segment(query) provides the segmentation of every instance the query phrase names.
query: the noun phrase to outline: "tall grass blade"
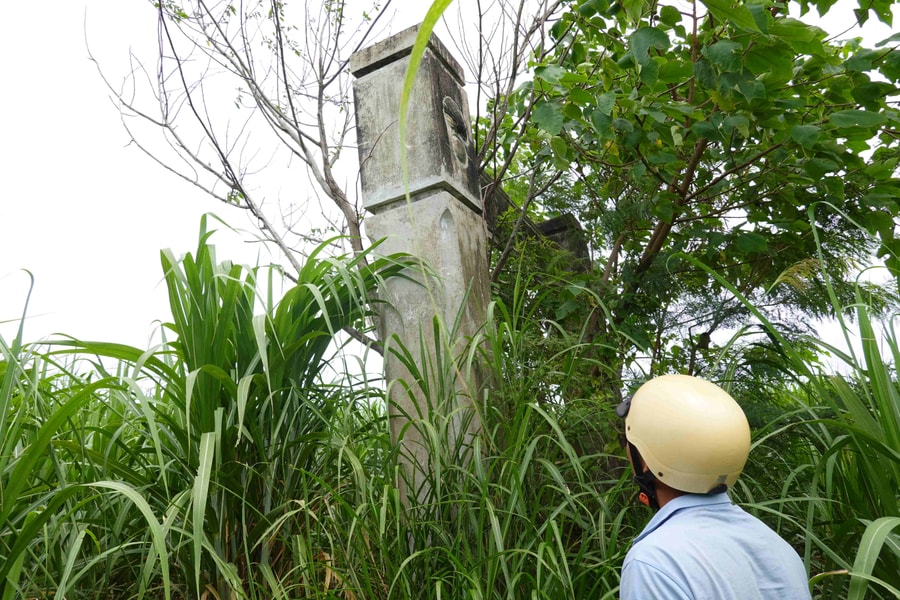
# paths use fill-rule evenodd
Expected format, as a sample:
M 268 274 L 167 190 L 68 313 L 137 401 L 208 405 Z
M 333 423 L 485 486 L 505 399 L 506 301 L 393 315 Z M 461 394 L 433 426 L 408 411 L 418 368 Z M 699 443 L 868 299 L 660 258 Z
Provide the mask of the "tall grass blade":
M 204 526 L 214 453 L 216 438 L 214 433 L 209 432 L 202 435 L 199 450 L 199 466 L 192 490 L 192 506 L 193 546 L 195 573 L 195 590 L 198 598 L 202 595 L 200 586 L 201 570 L 202 539 L 204 539 Z
M 149 504 L 138 491 L 125 483 L 114 481 L 99 481 L 85 484 L 85 486 L 111 490 L 125 497 L 140 511 L 149 530 L 155 555 L 159 557 L 159 566 L 163 582 L 164 599 L 169 600 L 171 597 L 171 581 L 169 565 L 169 556 L 164 529 L 153 513 L 152 509 Z M 142 590 L 138 597 L 143 597 L 143 591 L 146 587 L 151 572 L 150 555 L 144 571 L 146 577 L 142 583 Z
M 0 510 L 0 528 L 6 528 L 12 511 L 15 507 L 19 506 L 18 501 L 24 489 L 30 481 L 29 476 L 39 462 L 45 458 L 45 451 L 64 423 L 85 406 L 92 398 L 95 391 L 110 384 L 110 380 L 100 380 L 83 388 L 64 404 L 55 410 L 53 414 L 43 423 L 33 441 L 22 453 L 16 461 L 12 471 L 5 483 L 2 496 L 2 510 Z M 0 569 L 0 578 L 5 577 L 5 573 Z
M 893 530 L 900 526 L 900 517 L 882 517 L 868 524 L 861 540 L 852 569 L 848 600 L 863 600 L 866 596 L 866 592 L 870 582 L 869 578 L 871 575 L 882 548 L 889 536 L 893 535 Z M 874 580 L 890 589 L 900 598 L 900 593 L 881 580 Z
M 64 570 L 58 584 L 57 591 L 57 596 L 61 598 L 66 598 L 68 590 L 69 582 L 73 569 L 86 534 L 86 530 L 83 526 L 79 531 L 69 550 Z

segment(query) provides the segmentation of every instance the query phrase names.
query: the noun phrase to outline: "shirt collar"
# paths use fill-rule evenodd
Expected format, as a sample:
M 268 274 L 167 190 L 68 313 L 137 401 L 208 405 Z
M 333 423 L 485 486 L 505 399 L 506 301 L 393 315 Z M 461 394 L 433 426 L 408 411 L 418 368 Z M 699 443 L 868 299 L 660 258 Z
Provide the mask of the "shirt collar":
M 727 492 L 713 495 L 699 494 L 686 494 L 675 498 L 667 503 L 659 510 L 655 514 L 639 535 L 634 539 L 633 543 L 637 543 L 658 528 L 669 519 L 677 512 L 684 509 L 705 506 L 724 504 L 732 504 Z

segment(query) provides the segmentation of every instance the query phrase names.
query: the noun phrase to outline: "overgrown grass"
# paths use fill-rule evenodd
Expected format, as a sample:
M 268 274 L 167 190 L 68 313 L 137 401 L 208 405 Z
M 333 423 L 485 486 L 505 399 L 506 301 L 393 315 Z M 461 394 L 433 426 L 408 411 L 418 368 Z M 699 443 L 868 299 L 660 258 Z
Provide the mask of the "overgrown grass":
M 873 597 L 900 598 L 900 392 L 897 369 L 900 347 L 894 326 L 897 315 L 887 315 L 877 321 L 860 285 L 854 306 L 842 306 L 831 289 L 827 272 L 822 274 L 850 350 L 843 350 L 816 338 L 812 341 L 843 364 L 843 369 L 827 370 L 794 348 L 764 316 L 745 300 L 752 313 L 780 343 L 785 359 L 782 367 L 795 382 L 777 391 L 786 412 L 772 419 L 756 436 L 750 459 L 758 461 L 756 472 L 772 474 L 783 482 L 779 490 L 768 477 L 761 482 L 745 476 L 740 483 L 741 496 L 752 510 L 769 521 L 800 549 L 811 575 L 811 587 L 817 597 L 859 599 Z M 713 272 L 719 281 L 740 298 L 736 289 Z M 858 332 L 859 351 L 852 341 L 854 331 Z
M 516 303 L 492 303 L 486 328 L 457 355 L 442 352 L 430 363 L 392 345 L 414 375 L 407 388 L 427 391 L 433 410 L 408 425 L 427 444 L 428 468 L 413 475 L 390 438 L 383 385 L 352 375 L 338 353 L 343 327 L 365 328 L 371 310 L 368 292 L 384 277 L 400 276 L 415 264 L 400 257 L 364 264 L 365 257 L 331 259 L 314 253 L 288 294 L 277 304 L 259 291 L 259 270 L 217 261 L 204 226 L 197 252 L 180 259 L 161 255 L 174 318 L 165 331 L 170 340 L 151 350 L 66 339 L 41 348 L 0 341 L 0 402 L 3 438 L 0 447 L 0 563 L 3 598 L 492 598 L 615 598 L 622 557 L 649 514 L 633 502 L 634 490 L 612 440 L 587 445 L 573 441 L 585 424 L 615 423 L 610 405 L 570 403 L 570 370 L 586 356 L 582 339 L 524 313 Z M 891 321 L 874 322 L 861 296 L 854 308 L 862 345 L 860 355 L 829 349 L 846 363 L 848 376 L 825 373 L 786 346 L 783 368 L 793 383 L 769 390 L 780 411 L 754 433 L 753 461 L 734 497 L 775 527 L 805 556 L 817 598 L 893 597 L 900 585 L 899 503 L 900 423 L 896 369 L 900 348 Z M 475 368 L 489 373 L 492 388 L 466 409 L 455 407 L 455 381 Z M 522 367 L 529 341 L 550 327 L 560 339 L 548 368 Z M 478 415 L 482 435 L 467 438 L 459 424 Z M 614 437 L 615 426 L 603 426 L 597 435 Z M 528 293 L 524 278 L 518 294 Z

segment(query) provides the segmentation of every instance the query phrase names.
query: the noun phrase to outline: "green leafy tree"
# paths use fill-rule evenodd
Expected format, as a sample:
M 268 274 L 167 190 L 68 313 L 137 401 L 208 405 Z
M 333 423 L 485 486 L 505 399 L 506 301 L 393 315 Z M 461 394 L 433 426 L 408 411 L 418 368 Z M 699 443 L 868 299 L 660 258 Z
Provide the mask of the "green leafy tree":
M 821 272 L 831 274 L 844 301 L 852 298 L 847 283 L 879 242 L 890 267 L 898 269 L 894 231 L 897 190 L 896 110 L 892 101 L 900 68 L 895 40 L 833 39 L 812 23 L 811 12 L 841 9 L 862 21 L 871 17 L 890 23 L 892 2 L 857 5 L 852 0 L 654 3 L 631 0 L 549 0 L 518 3 L 504 0 L 481 7 L 476 20 L 459 5 L 464 34 L 456 48 L 477 88 L 474 98 L 480 132 L 478 158 L 493 181 L 486 193 L 501 186 L 532 216 L 574 212 L 587 231 L 595 267 L 592 274 L 557 273 L 559 296 L 547 295 L 546 318 L 586 325 L 585 336 L 612 381 L 638 356 L 650 357 L 653 370 L 676 369 L 700 372 L 707 368 L 712 333 L 744 323 L 747 311 L 696 265 L 697 261 L 720 273 L 773 319 L 803 333 L 803 323 L 830 314 Z M 366 10 L 331 2 L 297 8 L 278 2 L 229 3 L 187 0 L 154 4 L 160 24 L 162 48 L 154 69 L 139 66 L 125 82 L 138 84 L 130 94 L 110 85 L 120 107 L 136 144 L 177 175 L 228 204 L 247 209 L 265 237 L 275 242 L 293 274 L 301 270 L 294 251 L 330 237 L 329 229 L 343 230 L 356 253 L 365 248 L 355 187 L 342 175 L 353 128 L 347 64 L 352 52 L 382 35 L 395 9 L 388 2 Z M 281 215 L 270 214 L 272 191 L 265 187 L 282 160 L 299 161 L 309 173 L 310 195 L 322 195 L 335 209 L 306 210 L 300 199 L 286 195 Z M 499 245 L 493 272 L 502 291 L 520 236 Z M 162 134 L 172 155 L 141 141 L 153 131 Z M 294 222 L 299 214 L 324 213 L 318 229 Z M 520 219 L 513 218 L 510 234 L 524 230 Z M 131 126 L 134 121 L 150 125 L 149 132 Z M 888 299 L 875 295 L 875 307 Z
M 498 178 L 530 180 L 548 188 L 541 196 L 519 198 L 530 212 L 574 213 L 582 223 L 593 248 L 594 273 L 577 277 L 596 301 L 553 305 L 549 317 L 561 318 L 576 310 L 588 341 L 596 342 L 597 358 L 616 381 L 636 357 L 648 356 L 653 372 L 675 368 L 699 373 L 709 368 L 710 335 L 746 322 L 746 308 L 698 263 L 721 275 L 775 321 L 796 334 L 811 332 L 811 323 L 832 313 L 822 274 L 827 273 L 843 301 L 852 299 L 852 279 L 877 250 L 896 274 L 900 241 L 895 236 L 900 181 L 897 177 L 899 116 L 894 99 L 900 70 L 897 35 L 867 48 L 858 37 L 840 41 L 811 23 L 810 8 L 824 13 L 834 2 L 693 2 L 686 4 L 590 0 L 566 3 L 549 31 L 549 41 L 533 55 L 533 77 L 494 103 L 508 107 L 508 115 L 482 128 L 486 171 Z M 861 6 L 855 13 L 861 23 L 871 14 L 890 25 L 890 2 Z M 870 286 L 875 307 L 891 302 L 888 290 Z M 560 286 L 560 296 L 572 295 L 572 286 Z

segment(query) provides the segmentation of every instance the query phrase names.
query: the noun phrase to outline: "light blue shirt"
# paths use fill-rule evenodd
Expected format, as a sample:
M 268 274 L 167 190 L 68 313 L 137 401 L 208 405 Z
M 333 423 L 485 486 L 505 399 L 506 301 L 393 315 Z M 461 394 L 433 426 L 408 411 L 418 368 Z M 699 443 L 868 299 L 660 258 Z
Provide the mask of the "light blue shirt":
M 794 549 L 764 523 L 732 503 L 726 493 L 707 496 L 691 494 L 678 497 L 665 504 L 655 515 L 635 540 L 624 561 L 620 590 L 620 600 L 706 600 L 790 600 L 811 598 L 804 564 Z

